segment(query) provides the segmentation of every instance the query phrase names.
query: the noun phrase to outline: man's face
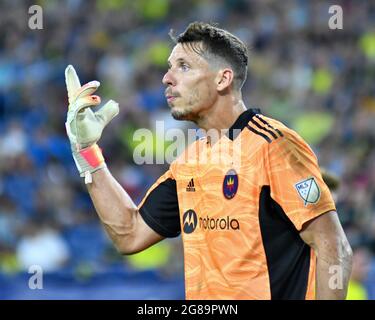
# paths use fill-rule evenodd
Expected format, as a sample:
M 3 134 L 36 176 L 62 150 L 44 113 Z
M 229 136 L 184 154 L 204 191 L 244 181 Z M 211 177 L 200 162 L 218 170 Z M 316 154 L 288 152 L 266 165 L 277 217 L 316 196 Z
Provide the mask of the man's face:
M 210 68 L 209 63 L 201 56 L 192 50 L 189 45 L 183 45 L 179 43 L 174 47 L 168 60 L 169 68 L 162 81 L 167 87 L 165 93 L 173 117 L 178 120 L 188 120 L 196 122 L 205 111 L 209 110 L 216 100 L 218 96 L 215 80 L 216 72 Z

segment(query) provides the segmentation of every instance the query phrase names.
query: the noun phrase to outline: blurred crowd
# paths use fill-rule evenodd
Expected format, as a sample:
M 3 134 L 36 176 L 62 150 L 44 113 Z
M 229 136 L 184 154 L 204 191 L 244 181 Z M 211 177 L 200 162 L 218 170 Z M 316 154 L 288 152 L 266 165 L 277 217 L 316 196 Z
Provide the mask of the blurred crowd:
M 353 290 L 363 298 L 374 298 L 375 274 L 372 267 L 375 248 L 375 2 L 360 0 L 335 1 L 343 7 L 344 30 L 331 30 L 328 26 L 330 1 L 212 0 L 112 0 L 20 1 L 2 0 L 0 6 L 0 273 L 9 274 L 27 270 L 31 264 L 41 264 L 46 272 L 69 268 L 80 274 L 88 274 L 116 267 L 141 269 L 160 268 L 168 274 L 181 273 L 183 262 L 180 239 L 164 241 L 145 253 L 125 258 L 118 254 L 103 231 L 84 185 L 75 168 L 64 127 L 67 105 L 64 70 L 68 63 L 74 65 L 83 83 L 96 79 L 102 83 L 98 93 L 104 101 L 112 98 L 120 103 L 120 113 L 105 131 L 100 143 L 110 170 L 137 204 L 157 177 L 167 169 L 168 165 L 135 165 L 133 159 L 133 134 L 137 128 L 154 128 L 156 120 L 164 120 L 166 128 L 189 128 L 193 124 L 173 121 L 164 97 L 161 79 L 167 68 L 166 60 L 173 45 L 168 35 L 170 28 L 180 33 L 192 20 L 215 22 L 241 38 L 250 48 L 249 75 L 242 92 L 247 107 L 259 107 L 264 114 L 278 119 L 294 129 L 308 141 L 317 155 L 320 165 L 339 178 L 340 186 L 335 192 L 337 209 L 350 241 L 356 251 L 355 263 L 360 265 L 360 276 L 353 278 Z M 43 30 L 31 30 L 28 26 L 28 8 L 35 3 L 43 8 Z M 155 154 L 164 150 L 153 149 Z

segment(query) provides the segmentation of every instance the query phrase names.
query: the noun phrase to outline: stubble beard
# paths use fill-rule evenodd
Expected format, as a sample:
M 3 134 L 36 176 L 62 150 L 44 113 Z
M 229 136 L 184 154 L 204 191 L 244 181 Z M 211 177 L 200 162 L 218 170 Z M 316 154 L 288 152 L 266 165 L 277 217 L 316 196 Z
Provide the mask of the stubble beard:
M 173 107 L 172 105 L 171 109 L 171 113 L 172 117 L 176 120 L 181 120 L 194 121 L 195 116 L 191 107 L 189 106 L 183 107 L 185 108 L 177 107 Z
M 172 117 L 176 120 L 185 120 L 186 118 L 186 113 L 185 111 L 177 110 L 172 109 L 171 113 Z
M 195 110 L 194 105 L 196 105 L 200 97 L 199 92 L 196 88 L 190 96 L 187 102 L 184 106 L 179 106 L 179 107 L 171 105 L 171 111 L 172 117 L 176 120 L 181 120 L 192 121 L 196 123 L 198 116 L 198 115 Z

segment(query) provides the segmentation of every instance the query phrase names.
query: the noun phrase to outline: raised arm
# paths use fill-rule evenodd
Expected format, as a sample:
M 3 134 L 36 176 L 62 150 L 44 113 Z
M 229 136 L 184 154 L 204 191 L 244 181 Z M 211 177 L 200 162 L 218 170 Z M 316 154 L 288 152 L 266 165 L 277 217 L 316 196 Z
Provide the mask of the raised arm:
M 110 173 L 106 166 L 100 149 L 97 144 L 104 128 L 119 112 L 118 104 L 111 100 L 101 107 L 94 110 L 90 107 L 100 105 L 100 97 L 93 94 L 101 84 L 97 81 L 93 81 L 81 86 L 80 82 L 75 70 L 72 66 L 67 66 L 65 73 L 69 102 L 66 124 L 66 129 L 71 145 L 73 157 L 81 177 L 85 177 L 85 182 L 97 212 L 106 230 L 119 252 L 126 254 L 134 253 L 142 250 L 163 239 L 164 238 L 147 225 L 139 213 L 135 204 L 126 192 Z

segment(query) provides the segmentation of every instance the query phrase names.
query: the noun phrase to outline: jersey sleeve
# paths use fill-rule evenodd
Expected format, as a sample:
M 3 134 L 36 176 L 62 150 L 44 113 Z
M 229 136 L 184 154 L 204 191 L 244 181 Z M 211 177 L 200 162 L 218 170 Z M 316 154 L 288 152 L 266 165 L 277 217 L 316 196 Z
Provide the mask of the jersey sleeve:
M 336 208 L 329 189 L 323 180 L 318 164 L 317 157 L 304 140 L 294 131 L 285 132 L 283 137 L 268 144 L 268 149 L 266 157 L 266 165 L 271 192 L 271 197 L 280 205 L 287 216 L 298 230 L 302 229 L 304 223 L 322 214 L 332 210 L 336 210 Z
M 179 216 L 179 210 L 176 185 L 176 181 L 174 179 L 170 170 L 169 170 L 159 178 L 150 188 L 138 206 L 138 210 L 140 214 L 149 227 L 159 234 L 164 237 L 176 237 L 180 234 L 181 230 Z

